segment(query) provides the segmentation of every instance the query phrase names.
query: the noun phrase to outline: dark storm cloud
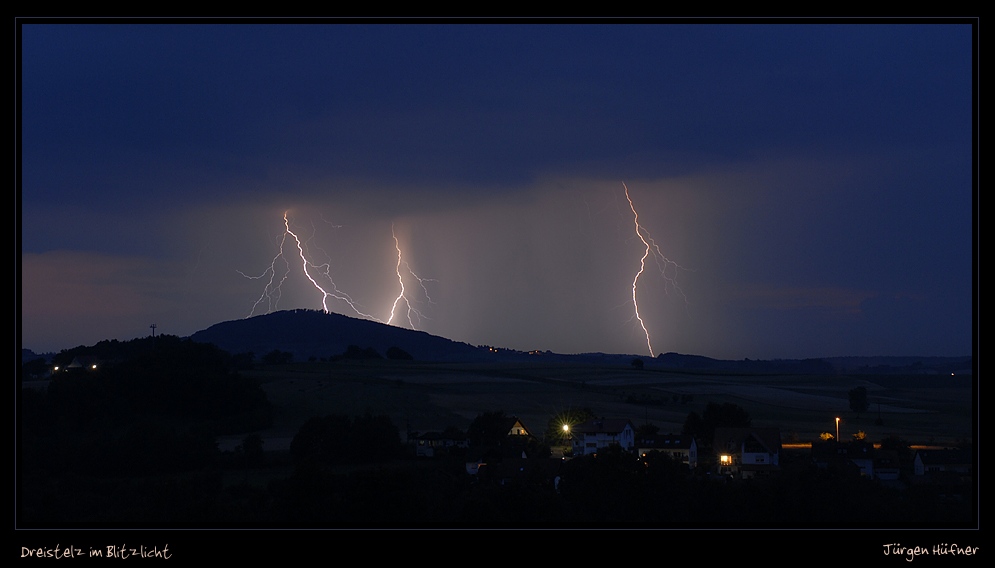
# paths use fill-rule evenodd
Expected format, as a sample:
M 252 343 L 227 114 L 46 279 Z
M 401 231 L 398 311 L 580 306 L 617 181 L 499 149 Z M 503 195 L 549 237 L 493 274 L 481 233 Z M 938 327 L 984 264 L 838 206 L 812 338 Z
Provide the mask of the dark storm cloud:
M 287 209 L 335 263 L 342 286 L 365 295 L 364 304 L 383 311 L 397 293 L 391 225 L 403 232 L 413 267 L 436 281 L 427 331 L 470 342 L 567 351 L 640 351 L 646 343 L 632 323 L 631 282 L 641 254 L 620 185 L 627 182 L 648 228 L 668 255 L 690 269 L 681 275 L 689 306 L 647 280 L 645 295 L 659 349 L 738 357 L 901 353 L 930 346 L 960 355 L 970 349 L 972 28 L 968 25 L 674 25 L 271 25 L 58 25 L 35 22 L 22 26 L 22 241 L 24 289 L 54 285 L 53 253 L 64 266 L 132 266 L 110 274 L 155 274 L 156 292 L 137 279 L 120 277 L 111 284 L 130 288 L 143 331 L 150 311 L 170 305 L 180 334 L 246 315 L 261 289 L 238 274 L 261 272 L 272 259 Z M 113 298 L 109 283 L 86 278 L 59 284 L 61 293 L 44 308 L 71 315 L 84 298 Z M 889 333 L 886 321 L 919 321 L 942 322 L 944 342 L 908 340 L 908 333 Z M 306 286 L 300 286 L 280 307 L 317 307 Z M 39 317 L 25 317 L 25 336 L 40 339 L 51 329 Z M 68 324 L 48 348 L 83 342 Z M 917 298 L 875 310 L 874 298 Z M 40 307 L 25 299 L 25 316 Z
M 435 26 L 307 26 L 43 25 L 24 28 L 25 170 L 92 192 L 110 184 L 117 199 L 128 199 L 122 178 L 144 175 L 179 192 L 222 178 L 265 179 L 269 168 L 290 165 L 310 174 L 332 170 L 347 178 L 371 173 L 411 181 L 521 183 L 544 171 L 585 165 L 611 175 L 676 173 L 711 163 L 754 159 L 767 150 L 862 151 L 883 144 L 927 144 L 963 155 L 968 140 L 951 138 L 950 118 L 969 118 L 969 83 L 969 59 L 950 57 L 953 49 L 969 50 L 969 34 L 945 26 L 880 26 L 864 31 L 833 26 Z M 54 153 L 65 168 L 45 168 Z M 618 161 L 625 172 L 602 171 Z

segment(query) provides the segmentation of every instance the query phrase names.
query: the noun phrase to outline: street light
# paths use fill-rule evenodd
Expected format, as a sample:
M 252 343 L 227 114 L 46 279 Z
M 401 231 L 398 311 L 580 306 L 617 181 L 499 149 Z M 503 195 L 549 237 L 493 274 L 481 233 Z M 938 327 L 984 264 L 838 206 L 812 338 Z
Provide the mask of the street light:
M 839 428 L 840 418 L 836 416 L 835 420 L 836 424 L 836 435 L 837 443 L 839 443 Z
M 563 435 L 562 440 L 563 448 L 562 452 L 564 457 L 561 459 L 566 459 L 566 454 L 569 452 L 572 457 L 572 448 L 573 442 L 570 430 L 571 430 L 571 426 L 567 423 L 563 423 L 561 428 Z

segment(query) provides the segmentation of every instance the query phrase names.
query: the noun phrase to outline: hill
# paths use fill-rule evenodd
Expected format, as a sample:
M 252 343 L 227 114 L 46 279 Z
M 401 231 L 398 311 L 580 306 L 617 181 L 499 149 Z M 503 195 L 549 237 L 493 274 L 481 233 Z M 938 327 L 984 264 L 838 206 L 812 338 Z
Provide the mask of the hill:
M 351 345 L 367 351 L 371 349 L 384 357 L 390 347 L 400 348 L 419 361 L 467 361 L 532 360 L 538 353 L 546 360 L 626 365 L 634 358 L 642 359 L 647 369 L 661 369 L 701 372 L 760 374 L 832 375 L 839 374 L 931 374 L 970 373 L 972 357 L 842 357 L 811 359 L 745 360 L 723 360 L 697 355 L 662 353 L 657 358 L 643 358 L 632 355 L 595 353 L 569 355 L 546 352 L 529 353 L 506 349 L 491 350 L 418 331 L 318 310 L 297 309 L 219 323 L 193 334 L 190 338 L 197 342 L 212 343 L 232 354 L 251 352 L 260 357 L 275 350 L 292 353 L 294 360 L 326 359 L 342 355 Z
M 298 309 L 278 312 L 219 323 L 191 335 L 189 339 L 201 343 L 211 343 L 232 354 L 253 353 L 258 359 L 275 350 L 291 354 L 296 361 L 336 358 L 349 351 L 356 357 L 369 356 L 371 350 L 383 358 L 391 347 L 399 348 L 418 361 L 449 362 L 542 361 L 581 364 L 629 366 L 638 362 L 641 368 L 678 372 L 762 375 L 972 375 L 973 357 L 927 357 L 898 356 L 758 360 L 754 359 L 728 360 L 670 352 L 651 357 L 628 354 L 591 353 L 563 354 L 546 351 L 519 351 L 502 347 L 475 346 L 419 331 L 317 310 Z M 72 355 L 91 355 L 109 359 L 123 356 L 113 351 L 119 341 L 109 340 L 90 347 L 82 346 L 63 352 Z M 21 365 L 36 360 L 50 362 L 57 354 L 37 354 L 28 349 L 21 349 Z
M 233 354 L 252 352 L 258 357 L 275 350 L 292 353 L 295 360 L 301 361 L 313 358 L 323 359 L 341 355 L 351 346 L 374 350 L 383 357 L 389 348 L 397 347 L 410 354 L 415 360 L 426 361 L 464 360 L 484 357 L 481 349 L 423 332 L 316 310 L 301 309 L 276 312 L 244 319 L 218 323 L 189 337 L 195 342 L 212 343 Z

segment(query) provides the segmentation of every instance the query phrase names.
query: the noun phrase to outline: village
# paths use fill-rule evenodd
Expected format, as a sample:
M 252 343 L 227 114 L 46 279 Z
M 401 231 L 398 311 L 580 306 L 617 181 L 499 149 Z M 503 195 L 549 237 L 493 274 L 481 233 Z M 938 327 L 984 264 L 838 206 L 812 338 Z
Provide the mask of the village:
M 821 469 L 833 468 L 896 487 L 904 487 L 905 483 L 942 482 L 954 485 L 966 483 L 971 480 L 973 460 L 969 449 L 934 447 L 924 448 L 901 447 L 900 440 L 885 440 L 883 444 L 868 442 L 860 432 L 850 441 L 840 441 L 830 438 L 807 444 L 793 444 L 784 448 L 778 428 L 716 427 L 704 453 L 699 453 L 700 443 L 693 434 L 662 434 L 652 423 L 637 427 L 628 418 L 593 418 L 577 424 L 562 423 L 562 436 L 556 437 L 563 445 L 544 446 L 519 418 L 496 413 L 489 421 L 503 421 L 506 438 L 483 449 L 479 445 L 472 447 L 467 437 L 455 428 L 440 432 L 413 433 L 408 438 L 408 445 L 417 457 L 426 458 L 448 455 L 466 455 L 466 473 L 489 479 L 503 485 L 530 476 L 533 470 L 555 472 L 557 463 L 581 456 L 597 457 L 600 451 L 623 451 L 645 464 L 654 453 L 685 466 L 689 476 L 700 475 L 719 481 L 729 481 L 775 476 L 781 473 L 781 457 L 785 450 L 802 459 L 807 453 L 813 465 Z M 901 453 L 912 451 L 912 459 L 903 475 Z
M 635 365 L 526 362 L 445 364 L 366 358 L 362 350 L 345 350 L 355 357 L 319 362 L 289 362 L 265 355 L 259 363 L 212 345 L 166 336 L 129 342 L 107 342 L 61 353 L 51 365 L 24 365 L 21 382 L 21 493 L 22 520 L 43 525 L 72 522 L 261 524 L 272 527 L 291 522 L 325 526 L 513 526 L 642 523 L 654 526 L 850 525 L 854 523 L 970 523 L 977 502 L 972 444 L 881 433 L 913 432 L 922 414 L 889 415 L 886 421 L 869 410 L 863 386 L 849 388 L 851 411 L 801 423 L 787 407 L 757 417 L 753 411 L 764 407 L 720 392 L 786 393 L 782 379 L 661 372 Z M 531 400 L 529 408 L 510 413 L 481 405 Z M 840 379 L 793 378 L 791 385 L 829 385 Z M 804 437 L 798 435 L 799 424 L 824 424 L 824 431 Z M 535 410 L 542 400 L 564 401 L 547 414 Z M 829 396 L 804 395 L 804 402 L 841 401 Z M 889 384 L 885 377 L 856 380 L 860 385 Z M 696 404 L 693 395 L 679 393 L 693 386 L 705 402 Z M 644 418 L 635 419 L 615 411 L 642 410 Z M 782 381 L 778 390 L 757 385 L 757 381 Z M 663 384 L 673 396 L 654 395 Z M 411 423 L 446 425 L 429 429 Z

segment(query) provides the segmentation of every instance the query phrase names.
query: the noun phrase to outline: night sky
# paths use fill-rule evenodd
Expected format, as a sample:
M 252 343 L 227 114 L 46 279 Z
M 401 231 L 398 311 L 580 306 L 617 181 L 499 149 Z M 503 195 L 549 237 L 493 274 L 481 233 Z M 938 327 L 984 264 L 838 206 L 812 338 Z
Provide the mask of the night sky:
M 499 24 L 285 24 L 55 23 L 35 20 L 21 25 L 21 177 L 19 242 L 23 346 L 41 352 L 148 335 L 154 322 L 158 333 L 186 336 L 216 323 L 287 308 L 323 308 L 323 292 L 308 280 L 292 231 L 301 241 L 310 276 L 327 292 L 333 285 L 354 304 L 328 296 L 326 306 L 336 313 L 387 321 L 403 284 L 412 315 L 402 297 L 390 322 L 463 342 L 529 350 L 647 354 L 670 351 L 728 359 L 892 355 L 971 355 L 974 234 L 972 26 L 961 21 L 890 24 L 775 23 Z

